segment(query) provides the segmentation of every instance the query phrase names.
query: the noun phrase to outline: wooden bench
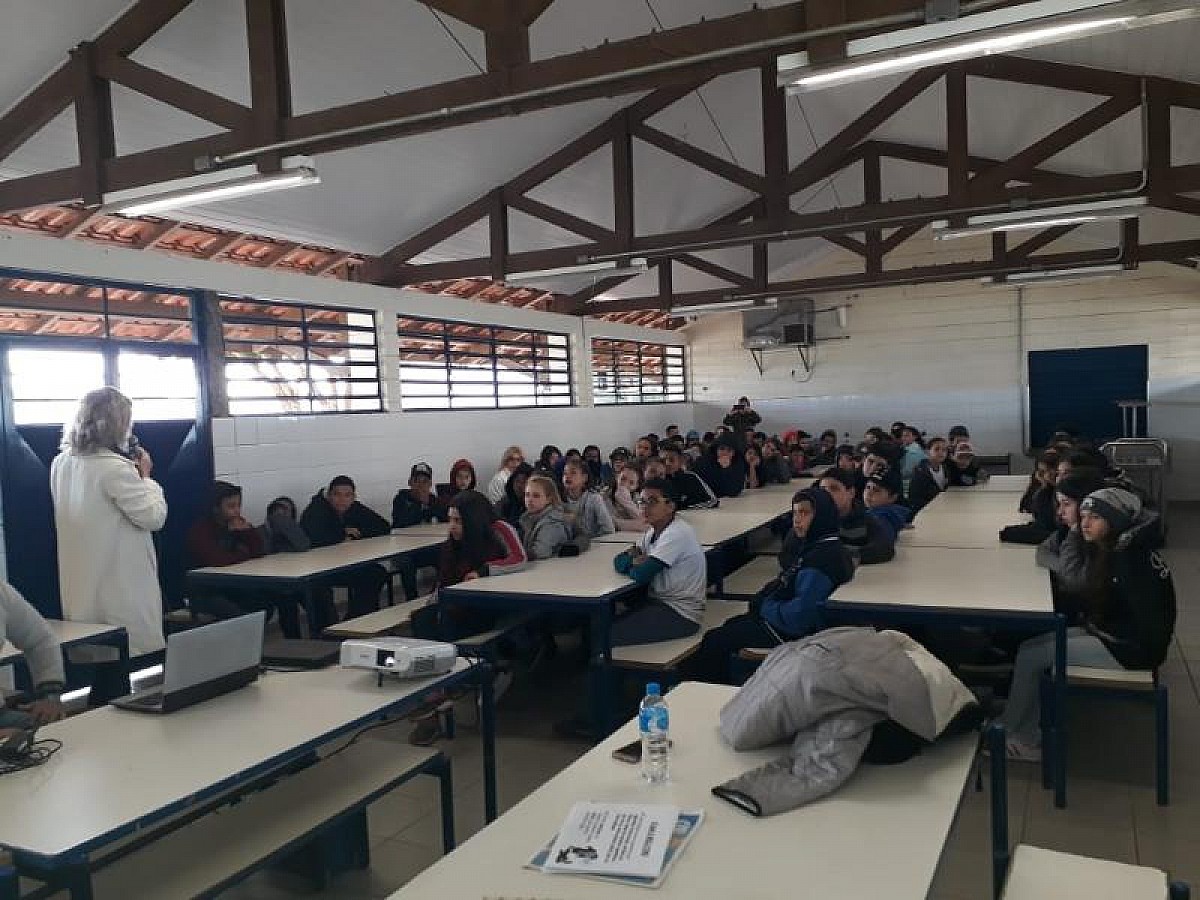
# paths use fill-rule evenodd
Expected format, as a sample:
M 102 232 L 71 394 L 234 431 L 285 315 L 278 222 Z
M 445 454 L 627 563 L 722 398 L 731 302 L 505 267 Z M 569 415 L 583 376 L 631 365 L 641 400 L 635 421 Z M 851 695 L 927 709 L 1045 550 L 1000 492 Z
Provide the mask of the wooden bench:
M 661 672 L 674 670 L 683 661 L 695 653 L 707 632 L 721 626 L 730 619 L 747 611 L 747 603 L 712 599 L 706 601 L 704 616 L 699 631 L 688 637 L 654 643 L 631 645 L 613 648 L 612 659 L 614 668 L 644 670 Z
M 1078 666 L 1067 666 L 1067 690 L 1097 692 L 1151 702 L 1155 713 L 1155 779 L 1157 804 L 1164 806 L 1169 804 L 1169 690 L 1154 671 L 1144 670 L 1109 669 Z M 1041 700 L 1045 717 L 1049 720 L 1054 716 L 1054 694 L 1048 673 L 1044 673 L 1041 682 Z M 1043 780 L 1050 776 L 1046 764 L 1049 754 L 1043 753 Z
M 323 632 L 323 636 L 341 640 L 353 638 L 366 638 L 393 635 L 410 625 L 414 613 L 434 602 L 435 597 L 431 594 L 414 600 L 382 608 L 377 611 L 326 627 Z
M 339 825 L 354 828 L 354 863 L 363 869 L 369 866 L 369 844 L 366 827 L 366 806 L 417 774 L 432 774 L 440 779 L 444 852 L 454 849 L 451 769 L 449 760 L 438 751 L 389 742 L 363 741 L 351 745 L 274 784 L 206 814 L 123 855 L 99 869 L 92 877 L 95 897 L 115 900 L 148 895 L 148 891 L 159 897 L 212 897 L 270 864 L 300 851 L 313 858 L 314 844 Z M 322 868 L 316 879 L 324 884 L 328 869 Z
M 1098 859 L 1024 845 L 1017 845 L 1002 896 L 1002 900 L 1134 900 L 1183 900 L 1191 895 L 1188 887 L 1180 883 L 1169 883 L 1167 875 L 1159 869 Z
M 749 562 L 723 578 L 723 599 L 727 601 L 747 601 L 754 597 L 763 586 L 781 573 L 777 557 L 769 555 L 754 556 Z

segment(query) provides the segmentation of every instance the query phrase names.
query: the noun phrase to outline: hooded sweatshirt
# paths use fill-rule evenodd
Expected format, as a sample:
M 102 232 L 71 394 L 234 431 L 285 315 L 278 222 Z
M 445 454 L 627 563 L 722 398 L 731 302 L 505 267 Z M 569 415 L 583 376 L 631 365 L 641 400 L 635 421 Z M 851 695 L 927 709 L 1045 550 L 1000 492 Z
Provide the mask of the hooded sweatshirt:
M 330 546 L 342 543 L 346 538 L 346 528 L 357 528 L 363 538 L 377 537 L 389 534 L 391 527 L 387 520 L 360 502 L 355 500 L 344 515 L 340 516 L 326 498 L 324 489 L 314 495 L 300 518 L 300 525 L 309 536 L 314 547 Z
M 786 639 L 794 639 L 823 628 L 822 611 L 824 603 L 836 588 L 852 579 L 854 568 L 850 554 L 841 543 L 836 506 L 828 493 L 818 488 L 809 488 L 799 493 L 796 499 L 809 501 L 814 507 L 814 517 L 805 536 L 801 539 L 792 531 L 789 535 L 795 539 L 795 558 L 784 574 L 785 583 L 789 578 L 794 579 L 790 591 L 778 592 L 765 600 L 760 612 L 760 617 Z
M 739 452 L 736 442 L 728 435 L 724 435 L 714 443 L 705 456 L 695 467 L 696 472 L 717 497 L 736 497 L 745 489 L 747 474 L 746 465 Z M 717 451 L 722 445 L 734 450 L 734 457 L 729 467 L 722 467 L 718 461 Z
M 607 504 L 600 493 L 586 489 L 577 500 L 566 498 L 563 505 L 564 510 L 574 516 L 572 531 L 573 536 L 583 535 L 589 540 L 602 535 L 612 534 L 617 530 Z
M 890 504 L 882 506 L 866 508 L 867 517 L 881 522 L 888 530 L 891 535 L 891 540 L 894 545 L 900 533 L 908 524 L 912 517 L 912 512 L 908 507 L 901 504 Z
M 538 560 L 556 557 L 560 548 L 571 540 L 571 532 L 562 509 L 551 504 L 538 514 L 527 511 L 520 516 L 519 527 L 529 560 Z
M 467 490 L 477 490 L 477 476 L 473 464 L 464 457 L 455 461 L 450 469 L 448 485 L 443 486 L 439 485 L 437 491 L 439 495 L 443 495 L 447 500 L 451 499 L 462 491 L 457 486 L 456 477 L 459 471 L 465 470 L 471 473 L 471 485 Z

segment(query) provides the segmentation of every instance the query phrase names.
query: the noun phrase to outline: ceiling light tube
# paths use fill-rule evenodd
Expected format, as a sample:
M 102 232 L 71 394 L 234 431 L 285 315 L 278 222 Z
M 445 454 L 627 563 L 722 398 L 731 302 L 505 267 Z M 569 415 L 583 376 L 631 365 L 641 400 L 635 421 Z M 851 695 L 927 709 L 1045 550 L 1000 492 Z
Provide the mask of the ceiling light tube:
M 963 226 L 952 226 L 947 219 L 931 222 L 932 237 L 936 240 L 949 240 L 990 233 L 1029 230 L 1110 220 L 1121 220 L 1140 216 L 1148 205 L 1148 198 L 1142 197 L 1125 198 L 1041 208 L 1036 210 L 1020 210 L 967 217 Z
M 716 312 L 726 312 L 743 310 L 776 308 L 778 304 L 778 299 L 773 297 L 758 299 L 734 299 L 703 304 L 676 306 L 671 307 L 670 311 L 672 315 L 698 315 Z
M 270 174 L 259 174 L 137 197 L 127 197 L 104 206 L 103 212 L 134 216 L 156 213 L 320 183 L 320 178 L 314 167 L 302 166 Z
M 829 65 L 813 65 L 806 52 L 783 55 L 777 61 L 778 83 L 792 93 L 806 92 L 994 54 L 1002 54 L 1089 36 L 1169 22 L 1200 15 L 1197 4 L 1183 0 L 1038 0 L 1028 3 L 851 41 L 847 43 L 846 59 Z
M 1129 271 L 1122 263 L 1056 269 L 1034 270 L 1009 274 L 990 280 L 996 284 L 1023 284 L 1063 280 L 1072 280 L 1099 277 L 1110 277 Z
M 594 274 L 608 277 L 618 275 L 634 275 L 648 271 L 649 267 L 646 258 L 631 258 L 628 264 L 622 266 L 618 260 L 585 263 L 549 269 L 506 274 L 503 280 L 507 283 L 518 284 L 522 282 L 544 280 L 562 277 Z

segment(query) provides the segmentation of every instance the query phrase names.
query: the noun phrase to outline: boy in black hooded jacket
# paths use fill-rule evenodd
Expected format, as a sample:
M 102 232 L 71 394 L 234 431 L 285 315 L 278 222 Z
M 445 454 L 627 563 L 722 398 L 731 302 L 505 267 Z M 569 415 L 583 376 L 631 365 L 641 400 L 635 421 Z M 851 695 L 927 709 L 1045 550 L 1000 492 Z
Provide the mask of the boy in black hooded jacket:
M 388 521 L 356 499 L 356 488 L 352 479 L 344 475 L 340 475 L 331 480 L 327 491 L 320 491 L 313 497 L 301 516 L 300 524 L 311 540 L 314 547 L 332 546 L 347 541 L 382 536 L 391 532 Z M 388 579 L 389 573 L 382 565 L 374 564 L 353 570 L 342 582 L 350 589 L 351 595 L 348 611 L 349 619 L 378 610 L 379 592 Z

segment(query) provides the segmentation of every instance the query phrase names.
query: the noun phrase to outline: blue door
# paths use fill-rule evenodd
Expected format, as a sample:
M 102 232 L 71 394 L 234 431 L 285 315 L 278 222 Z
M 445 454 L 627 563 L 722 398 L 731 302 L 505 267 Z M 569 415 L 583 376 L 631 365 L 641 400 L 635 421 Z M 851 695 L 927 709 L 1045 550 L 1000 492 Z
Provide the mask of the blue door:
M 57 618 L 61 613 L 52 502 L 49 487 L 49 468 L 79 398 L 89 390 L 107 384 L 117 387 L 134 401 L 135 434 L 154 458 L 154 478 L 164 487 L 169 509 L 166 525 L 155 537 L 165 601 L 171 607 L 181 601 L 185 568 L 184 538 L 190 522 L 205 508 L 213 474 L 212 445 L 206 394 L 200 375 L 203 361 L 201 343 L 182 343 L 198 332 L 187 296 L 131 287 L 110 298 L 107 288 L 55 280 L 65 291 L 49 299 L 45 290 L 26 299 L 10 288 L 0 305 L 0 488 L 8 580 L 43 614 Z M 65 338 L 73 326 L 80 337 Z M 33 283 L 5 276 L 7 282 Z M 97 296 L 102 306 L 88 307 Z M 155 303 L 164 304 L 157 319 Z
M 1033 447 L 1045 447 L 1056 430 L 1069 427 L 1098 445 L 1122 436 L 1122 417 L 1117 402 L 1129 400 L 1146 401 L 1148 377 L 1148 345 L 1128 345 L 1111 347 L 1038 351 L 1028 353 L 1030 436 Z

